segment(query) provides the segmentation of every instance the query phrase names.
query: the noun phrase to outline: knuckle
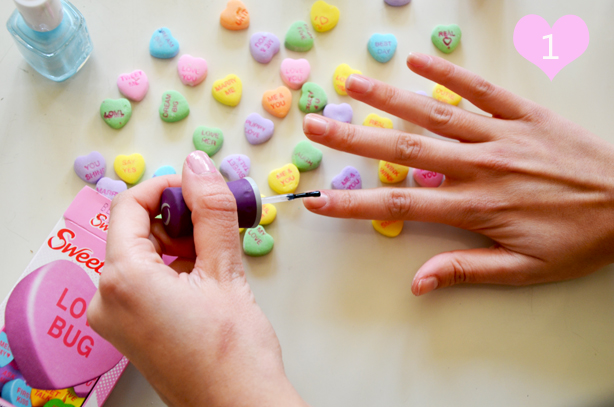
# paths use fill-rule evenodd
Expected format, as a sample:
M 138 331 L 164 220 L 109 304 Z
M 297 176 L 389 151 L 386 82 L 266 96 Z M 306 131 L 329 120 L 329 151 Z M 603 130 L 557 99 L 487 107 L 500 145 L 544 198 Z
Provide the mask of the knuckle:
M 410 195 L 400 190 L 391 190 L 386 198 L 387 202 L 388 215 L 393 219 L 409 219 L 410 217 L 412 205 Z
M 433 102 L 430 109 L 428 113 L 428 121 L 430 126 L 439 128 L 448 125 L 451 121 L 453 117 L 453 111 L 451 107 L 443 103 L 434 101 Z
M 497 148 L 479 155 L 475 160 L 475 164 L 478 169 L 498 173 L 507 173 L 515 171 L 518 165 L 517 161 L 511 153 L 500 148 Z
M 395 159 L 399 161 L 412 161 L 417 160 L 419 156 L 422 148 L 420 139 L 406 134 L 400 134 L 397 139 L 395 149 Z
M 452 283 L 455 284 L 467 283 L 470 282 L 470 276 L 468 267 L 462 259 L 455 255 L 450 258 L 451 275 Z
M 388 107 L 397 107 L 402 104 L 400 90 L 392 86 L 387 85 L 383 88 L 383 92 L 381 94 L 383 107 L 382 110 L 387 110 Z
M 523 119 L 533 124 L 538 126 L 547 124 L 550 120 L 551 114 L 549 110 L 541 106 L 537 105 L 532 105 L 534 106 L 529 107 Z
M 479 98 L 489 98 L 496 94 L 499 89 L 494 85 L 488 81 L 481 77 L 476 75 L 472 79 L 470 84 L 470 88 L 474 95 Z
M 111 213 L 116 207 L 120 205 L 127 199 L 128 199 L 128 194 L 127 190 L 125 191 L 120 193 L 114 196 L 111 203 L 110 209 Z
M 446 61 L 441 64 L 440 73 L 440 77 L 443 81 L 443 82 L 451 80 L 456 76 L 456 66 L 453 64 L 449 62 Z
M 356 140 L 358 136 L 358 131 L 355 125 L 346 125 L 342 127 L 342 128 L 339 140 L 339 148 L 344 151 L 352 151 Z
M 342 213 L 350 217 L 353 217 L 357 209 L 357 205 L 356 200 L 354 194 L 349 191 L 345 191 L 341 196 L 338 204 L 340 209 Z

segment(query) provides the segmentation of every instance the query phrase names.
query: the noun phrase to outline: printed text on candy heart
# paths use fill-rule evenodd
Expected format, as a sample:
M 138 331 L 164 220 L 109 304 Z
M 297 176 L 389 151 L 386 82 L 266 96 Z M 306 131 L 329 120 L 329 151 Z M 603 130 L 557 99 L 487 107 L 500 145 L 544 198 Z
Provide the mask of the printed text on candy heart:
M 246 134 L 251 135 L 255 135 L 253 136 L 258 137 L 262 134 L 260 133 L 266 130 L 266 128 L 262 126 L 257 123 L 255 123 L 250 120 L 246 120 L 246 125 L 252 127 L 250 128 L 246 128 Z
M 141 79 L 142 73 L 140 72 L 134 72 L 128 75 L 121 75 L 120 78 L 122 82 L 124 82 L 128 81 L 128 86 L 133 87 L 133 86 L 137 86 L 140 84 L 139 81 Z
M 117 117 L 124 117 L 124 114 L 122 110 L 117 110 L 113 111 L 109 111 L 104 113 L 104 117 L 105 119 L 109 119 Z
M 335 78 L 336 82 L 337 80 L 337 85 L 341 91 L 346 92 L 345 83 L 347 79 L 347 77 L 346 76 L 338 75 Z
M 271 108 L 275 109 L 286 105 L 286 101 L 284 95 L 281 93 L 277 94 L 275 94 L 267 97 L 267 101 L 269 104 Z
M 163 117 L 168 117 L 168 111 L 170 107 L 171 99 L 171 95 L 166 93 L 165 97 L 163 113 Z M 173 104 L 172 112 L 175 113 L 178 111 L 178 106 L 179 102 L 177 101 L 173 101 L 172 100 Z
M 136 162 L 137 161 L 133 159 L 131 160 L 122 160 L 120 169 L 125 173 L 136 173 L 138 169 L 134 166 Z
M 161 34 L 154 37 L 158 47 L 163 47 L 164 43 L 163 39 L 165 40 L 167 44 L 170 48 L 174 48 L 175 46 L 169 35 L 166 30 L 159 29 L 157 33 Z
M 6 341 L 0 340 L 0 356 L 9 357 L 11 356 L 9 345 Z
M 76 233 L 72 230 L 68 228 L 64 228 L 59 230 L 57 234 L 49 239 L 47 243 L 49 248 L 60 251 L 67 254 L 70 257 L 74 257 L 75 261 L 85 265 L 88 269 L 92 270 L 98 274 L 100 274 L 105 262 L 93 256 L 93 250 L 89 248 L 80 248 L 70 243 L 76 236 Z
M 320 99 L 315 97 L 314 93 L 312 91 L 308 91 L 307 101 L 306 105 L 305 110 L 310 110 L 313 103 L 313 109 L 318 110 L 320 102 L 322 101 Z
M 313 19 L 316 23 L 317 28 L 321 30 L 329 21 L 329 20 L 327 17 L 323 16 L 317 16 Z
M 83 166 L 85 170 L 89 170 L 92 171 L 85 174 L 86 181 L 88 181 L 94 178 L 104 175 L 105 171 L 105 167 L 99 168 L 102 166 L 101 165 L 100 161 L 96 161 L 87 164 Z
M 235 160 L 234 158 L 228 160 L 228 163 L 235 172 L 240 178 L 244 178 L 246 176 L 249 169 L 244 161 L 240 159 Z
M 294 175 L 289 175 L 293 173 L 292 169 L 288 168 L 277 174 L 276 175 L 277 180 L 279 181 L 282 186 L 283 186 L 295 180 L 296 179 Z
M 239 7 L 236 11 L 235 22 L 238 26 L 242 25 L 249 14 L 247 10 L 241 7 Z
M 310 158 L 299 152 L 297 154 L 296 152 L 296 157 L 310 166 L 313 166 L 313 162 Z
M 15 400 L 16 403 L 21 405 L 28 406 L 31 404 L 30 401 L 30 393 L 27 392 L 24 388 L 18 387 L 16 391 L 17 395 L 18 395 L 16 399 Z
M 262 239 L 265 235 L 265 233 L 259 228 L 255 228 L 257 229 L 251 229 L 248 233 L 249 236 L 254 240 L 257 245 L 261 245 L 263 241 Z
M 62 344 L 70 349 L 77 344 L 75 349 L 79 355 L 87 358 L 95 345 L 94 340 L 91 336 L 85 334 L 81 337 L 81 330 L 77 328 L 71 340 L 70 336 L 75 326 L 71 323 L 65 331 L 64 331 L 68 324 L 67 320 L 71 322 L 75 321 L 82 317 L 84 317 L 87 309 L 87 303 L 85 299 L 77 297 L 69 304 L 65 298 L 69 291 L 68 287 L 64 289 L 55 306 L 64 312 L 56 311 L 58 312 L 47 333 L 51 338 L 61 339 L 63 335 Z M 89 325 L 86 318 L 85 324 L 88 328 Z
M 428 179 L 432 178 L 436 178 L 438 175 L 438 173 L 434 172 L 421 172 L 419 175 L 424 178 Z
M 345 188 L 345 189 L 350 190 L 354 189 L 358 186 L 360 182 L 358 179 L 354 179 L 355 175 L 354 174 L 350 174 L 350 175 L 345 177 L 341 183 Z M 349 185 L 347 184 L 350 183 Z
M 219 92 L 225 89 L 226 88 L 228 88 L 225 92 L 226 95 L 233 93 L 235 93 L 235 90 L 233 86 L 236 82 L 236 79 L 233 78 L 225 81 L 219 85 L 215 86 L 215 92 Z
M 389 163 L 385 163 L 384 167 L 381 168 L 380 172 L 388 181 L 392 181 L 396 179 L 395 178 L 399 176 L 399 172 Z
M 205 144 L 216 146 L 219 139 L 219 134 L 214 132 L 208 131 L 203 131 L 205 130 L 201 131 L 202 139 L 201 137 L 201 142 Z
M 266 36 L 262 36 L 256 41 L 255 46 L 260 52 L 264 53 L 268 50 L 273 46 L 274 42 L 272 39 L 267 39 L 267 37 Z

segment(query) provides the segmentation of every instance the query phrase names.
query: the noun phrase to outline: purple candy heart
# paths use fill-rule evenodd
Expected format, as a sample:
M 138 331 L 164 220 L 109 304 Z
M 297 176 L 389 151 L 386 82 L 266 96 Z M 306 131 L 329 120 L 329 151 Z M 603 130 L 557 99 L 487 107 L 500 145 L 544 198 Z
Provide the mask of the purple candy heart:
M 351 123 L 353 116 L 353 111 L 351 106 L 347 103 L 343 103 L 338 105 L 334 104 L 327 104 L 324 109 L 323 114 L 325 117 L 333 119 L 340 122 Z
M 419 90 L 417 91 L 415 91 L 415 93 L 421 95 L 429 97 L 431 97 L 431 95 L 428 95 L 425 91 Z
M 274 56 L 274 55 L 278 53 L 280 49 L 280 42 L 277 36 L 271 33 L 263 32 L 258 32 L 251 37 L 250 42 L 250 51 L 255 60 L 260 63 L 265 64 L 270 62 Z
M 112 200 L 116 195 L 126 190 L 127 186 L 125 182 L 120 180 L 115 180 L 105 177 L 100 179 L 96 185 L 96 191 L 102 195 Z
M 397 7 L 399 6 L 403 6 L 408 4 L 412 1 L 410 0 L 385 0 L 385 1 L 388 5 Z
M 253 145 L 261 144 L 267 141 L 272 137 L 274 130 L 274 123 L 270 120 L 264 118 L 256 113 L 252 113 L 246 119 L 244 128 L 245 130 L 245 135 L 249 143 Z
M 244 178 L 249 175 L 250 167 L 251 169 L 250 159 L 246 155 L 238 154 L 234 154 L 224 158 L 221 163 L 219 169 L 220 173 L 226 177 L 230 181 L 235 181 Z
M 74 163 L 74 169 L 77 175 L 84 181 L 94 184 L 105 175 L 106 169 L 106 162 L 103 156 L 98 151 L 94 151 L 86 155 L 77 157 Z
M 23 376 L 19 371 L 15 363 L 13 361 L 7 365 L 1 368 L 0 369 L 0 391 L 4 385 L 9 382 L 14 380 L 21 379 L 23 380 Z
M 343 169 L 341 173 L 335 177 L 333 179 L 331 184 L 333 189 L 338 189 L 353 190 L 362 188 L 361 176 L 357 169 L 351 166 L 348 166 Z

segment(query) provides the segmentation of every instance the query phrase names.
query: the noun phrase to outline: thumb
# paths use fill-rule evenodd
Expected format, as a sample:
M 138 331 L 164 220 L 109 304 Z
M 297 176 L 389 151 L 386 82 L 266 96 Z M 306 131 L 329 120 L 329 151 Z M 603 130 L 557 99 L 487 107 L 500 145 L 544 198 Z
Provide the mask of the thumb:
M 527 284 L 528 272 L 538 260 L 511 251 L 501 246 L 494 247 L 448 252 L 437 255 L 426 262 L 417 272 L 412 283 L 412 291 L 414 295 L 420 296 L 436 289 L 464 283 L 476 283 L 518 285 Z
M 194 228 L 194 241 L 196 256 L 195 270 L 208 276 L 225 279 L 228 272 L 235 271 L 237 263 L 241 263 L 241 259 L 238 232 L 238 223 L 236 201 L 222 177 L 207 154 L 201 151 L 194 151 L 187 158 L 183 166 L 182 179 L 182 193 L 186 204 L 192 213 L 191 217 Z

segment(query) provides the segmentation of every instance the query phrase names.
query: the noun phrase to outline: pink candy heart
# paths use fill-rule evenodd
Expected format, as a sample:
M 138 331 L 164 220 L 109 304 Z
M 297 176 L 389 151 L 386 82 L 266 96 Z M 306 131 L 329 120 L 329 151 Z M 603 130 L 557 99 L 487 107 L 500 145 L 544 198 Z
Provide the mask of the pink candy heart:
M 89 327 L 86 315 L 87 306 L 96 292 L 96 288 L 90 278 L 82 268 L 68 260 L 57 260 L 38 268 L 19 282 L 8 299 L 5 312 L 6 322 L 5 330 L 17 363 L 21 372 L 29 385 L 38 389 L 63 389 L 84 383 L 100 376 L 115 366 L 123 356 L 118 351 Z
M 300 59 L 296 60 L 289 58 L 287 58 L 282 61 L 280 71 L 283 82 L 289 87 L 294 90 L 301 89 L 302 85 L 306 82 L 310 74 L 310 63 L 305 59 Z
M 540 15 L 528 15 L 519 20 L 515 28 L 513 39 L 517 51 L 525 58 L 540 68 L 552 80 L 567 65 L 583 54 L 588 46 L 590 37 L 588 29 L 584 21 L 579 17 L 572 15 L 567 15 L 558 19 L 552 28 Z
M 438 173 L 430 171 L 419 169 L 414 169 L 413 174 L 414 179 L 419 186 L 426 187 L 430 187 L 434 188 L 440 186 L 443 180 L 443 174 Z
M 149 83 L 147 75 L 141 70 L 136 70 L 131 73 L 121 74 L 118 78 L 117 85 L 121 93 L 129 99 L 136 101 L 141 101 L 147 93 L 149 88 Z
M 208 70 L 207 62 L 203 58 L 193 57 L 187 54 L 185 54 L 179 59 L 177 68 L 180 79 L 184 85 L 195 86 L 201 83 L 206 78 Z

